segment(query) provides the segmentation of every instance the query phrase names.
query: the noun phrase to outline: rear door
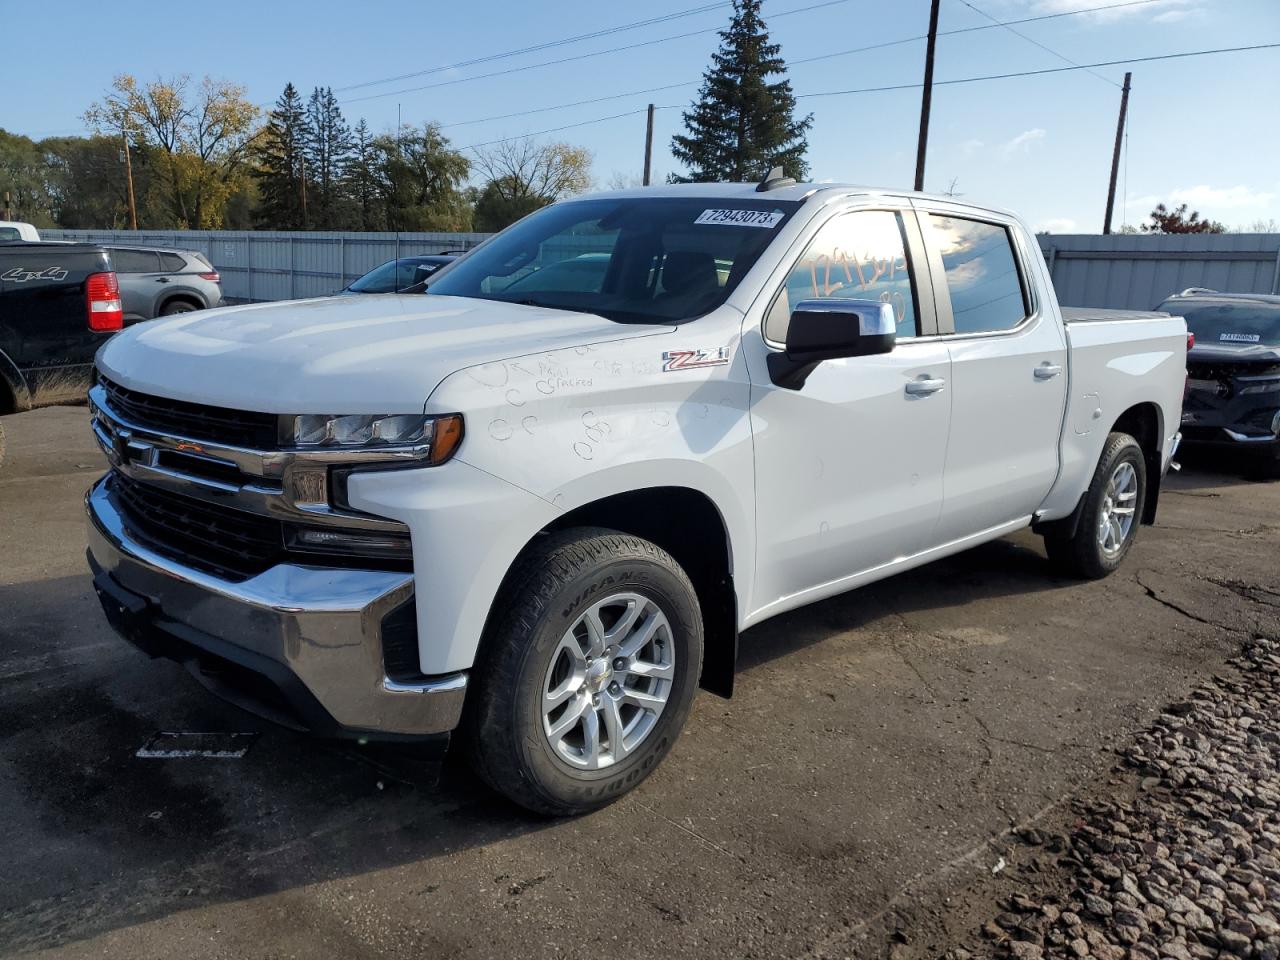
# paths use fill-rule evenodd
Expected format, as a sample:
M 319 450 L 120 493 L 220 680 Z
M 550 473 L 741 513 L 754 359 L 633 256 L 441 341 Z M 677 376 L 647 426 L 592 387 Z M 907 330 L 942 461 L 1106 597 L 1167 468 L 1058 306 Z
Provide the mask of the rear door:
M 1051 488 L 1059 470 L 1059 447 L 1066 396 L 1066 341 L 1053 307 L 1043 302 L 1031 280 L 1029 239 L 1015 219 L 952 205 L 916 201 L 935 282 L 940 340 L 950 354 L 952 419 L 944 474 L 944 503 L 935 540 L 941 544 L 1031 516 Z
M 153 250 L 122 248 L 112 248 L 111 253 L 118 279 L 126 323 L 156 317 L 156 305 L 161 294 L 165 292 L 171 279 L 161 274 L 159 255 Z

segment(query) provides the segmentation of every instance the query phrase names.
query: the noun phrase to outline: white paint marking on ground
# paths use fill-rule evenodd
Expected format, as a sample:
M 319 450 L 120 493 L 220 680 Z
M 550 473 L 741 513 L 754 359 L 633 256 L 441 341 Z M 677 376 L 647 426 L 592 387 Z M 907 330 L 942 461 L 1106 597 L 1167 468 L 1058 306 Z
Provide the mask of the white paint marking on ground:
M 144 759 L 212 758 L 217 759 L 238 759 L 243 758 L 259 734 L 251 732 L 158 732 L 137 751 L 135 757 Z

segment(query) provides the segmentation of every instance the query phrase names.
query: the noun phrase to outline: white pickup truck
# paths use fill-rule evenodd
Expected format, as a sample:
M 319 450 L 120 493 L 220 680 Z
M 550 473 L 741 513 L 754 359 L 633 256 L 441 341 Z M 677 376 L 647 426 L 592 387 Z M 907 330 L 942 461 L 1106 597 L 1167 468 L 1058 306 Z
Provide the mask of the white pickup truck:
M 763 183 L 650 187 L 559 202 L 519 222 L 433 276 L 426 295 L 382 295 L 232 307 L 135 325 L 100 349 L 91 400 L 92 426 L 113 468 L 88 492 L 89 558 L 105 611 L 118 630 L 151 654 L 184 661 L 207 687 L 260 714 L 321 735 L 441 744 L 458 727 L 477 769 L 490 784 L 532 810 L 561 815 L 601 806 L 642 781 L 674 744 L 698 687 L 731 693 L 739 631 L 779 614 L 1032 525 L 1060 570 L 1100 578 L 1121 563 L 1142 522 L 1153 521 L 1161 481 L 1177 445 L 1187 346 L 1184 321 L 1163 314 L 1060 311 L 1035 239 L 1014 215 L 936 197 L 847 186 L 798 184 L 774 174 Z

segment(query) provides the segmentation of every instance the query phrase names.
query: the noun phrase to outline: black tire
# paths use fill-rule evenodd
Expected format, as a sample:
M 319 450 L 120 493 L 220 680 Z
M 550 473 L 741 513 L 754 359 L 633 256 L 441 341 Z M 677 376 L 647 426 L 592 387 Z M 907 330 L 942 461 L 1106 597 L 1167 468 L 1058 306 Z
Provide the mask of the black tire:
M 171 316 L 184 313 L 197 311 L 201 308 L 193 302 L 182 299 L 175 299 L 166 303 L 160 312 L 160 316 Z
M 1074 535 L 1068 536 L 1058 530 L 1049 530 L 1044 536 L 1046 551 L 1051 562 L 1059 572 L 1082 579 L 1101 579 L 1118 568 L 1131 548 L 1141 524 L 1146 495 L 1147 467 L 1145 456 L 1138 442 L 1128 434 L 1113 431 L 1109 436 L 1087 493 L 1082 513 Z M 1098 535 L 1110 480 L 1119 466 L 1126 462 L 1131 463 L 1136 474 L 1137 487 L 1132 524 L 1116 552 L 1108 555 L 1100 544 Z
M 1265 482 L 1280 479 L 1280 450 L 1258 458 L 1256 462 L 1251 465 L 1246 475 L 1248 479 Z
M 582 527 L 541 536 L 519 558 L 504 583 L 495 614 L 485 633 L 472 680 L 463 732 L 473 767 L 490 786 L 525 808 L 544 815 L 561 816 L 579 814 L 605 806 L 639 784 L 666 755 L 686 721 L 701 672 L 704 630 L 696 593 L 686 573 L 668 553 L 649 541 L 607 529 Z M 594 603 L 620 591 L 634 593 L 654 602 L 667 619 L 675 661 L 666 703 L 647 734 L 623 760 L 597 770 L 575 769 L 556 752 L 543 729 L 542 688 L 559 652 L 561 639 L 586 609 L 586 600 Z

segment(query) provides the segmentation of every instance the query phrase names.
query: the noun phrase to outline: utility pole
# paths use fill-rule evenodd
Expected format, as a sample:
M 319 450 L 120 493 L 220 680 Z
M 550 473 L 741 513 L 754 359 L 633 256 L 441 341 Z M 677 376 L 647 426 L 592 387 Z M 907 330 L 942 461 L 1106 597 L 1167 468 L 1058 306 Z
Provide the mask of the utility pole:
M 914 189 L 921 192 L 924 188 L 924 180 L 934 67 L 940 0 L 932 0 L 928 33 L 924 79 Z
M 647 110 L 647 118 L 644 161 L 643 170 L 643 186 L 649 186 L 651 179 L 651 168 L 653 133 L 655 108 L 654 104 L 650 103 Z
M 1121 149 L 1126 120 L 1127 106 L 1130 90 L 1131 72 L 1126 72 L 1124 77 L 1119 115 L 1115 139 L 1103 230 L 1104 235 L 1111 233 L 1111 225 L 1113 213 Z
M 132 173 L 131 152 L 126 128 L 122 127 L 122 138 L 127 187 L 127 198 L 130 221 L 130 229 L 134 231 L 138 230 L 135 193 Z

